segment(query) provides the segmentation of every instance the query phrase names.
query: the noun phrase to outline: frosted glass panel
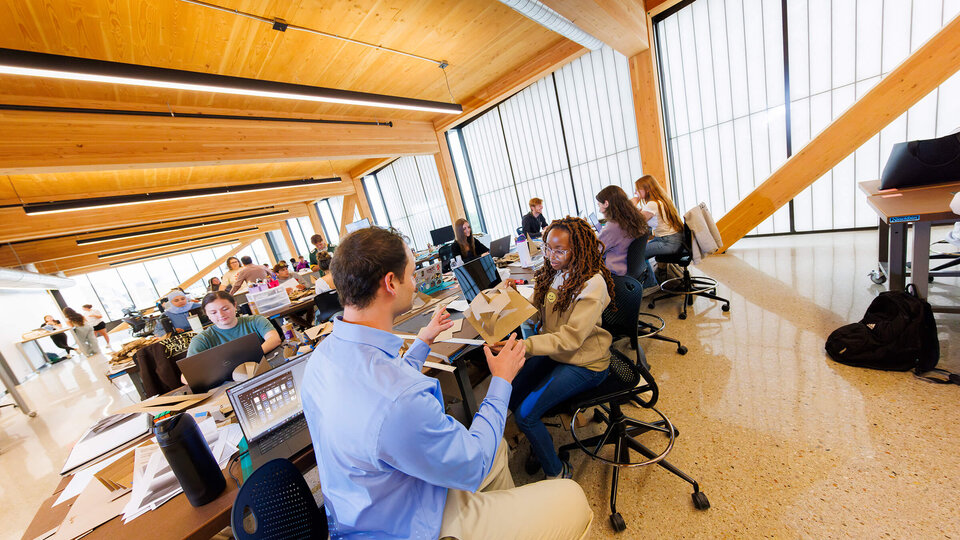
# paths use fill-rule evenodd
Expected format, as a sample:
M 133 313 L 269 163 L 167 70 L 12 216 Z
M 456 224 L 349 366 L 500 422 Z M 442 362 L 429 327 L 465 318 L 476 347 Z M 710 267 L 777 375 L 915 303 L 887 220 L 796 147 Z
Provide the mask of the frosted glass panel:
M 365 185 L 372 198 L 371 202 L 375 215 L 379 213 L 377 224 L 381 226 L 392 226 L 408 238 L 412 249 L 418 250 L 425 249 L 431 240 L 430 231 L 449 224 L 449 214 L 434 156 L 401 157 L 384 168 L 365 178 Z

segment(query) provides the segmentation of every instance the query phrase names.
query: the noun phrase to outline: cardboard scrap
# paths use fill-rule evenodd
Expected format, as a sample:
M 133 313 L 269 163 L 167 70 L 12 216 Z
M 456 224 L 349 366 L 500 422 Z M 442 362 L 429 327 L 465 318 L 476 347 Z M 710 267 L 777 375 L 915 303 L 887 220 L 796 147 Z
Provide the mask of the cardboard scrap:
M 488 344 L 493 344 L 499 341 L 537 312 L 537 311 L 523 295 L 511 288 L 498 288 L 485 290 L 478 294 L 470 304 L 469 309 L 464 312 L 465 318 Z
M 213 394 L 210 392 L 198 394 L 188 394 L 173 396 L 158 396 L 144 400 L 136 404 L 131 405 L 118 410 L 113 414 L 128 413 L 145 413 L 156 414 L 168 411 L 179 412 L 187 409 L 199 404 L 209 398 Z
M 128 490 L 132 488 L 134 469 L 134 451 L 128 451 L 121 458 L 111 463 L 94 474 L 95 478 L 111 491 Z M 155 444 L 151 439 L 136 446 L 140 447 Z
M 462 328 L 463 319 L 460 319 L 453 321 L 453 326 L 450 328 L 441 332 L 433 342 L 440 342 L 447 341 L 453 338 L 455 334 L 460 332 Z

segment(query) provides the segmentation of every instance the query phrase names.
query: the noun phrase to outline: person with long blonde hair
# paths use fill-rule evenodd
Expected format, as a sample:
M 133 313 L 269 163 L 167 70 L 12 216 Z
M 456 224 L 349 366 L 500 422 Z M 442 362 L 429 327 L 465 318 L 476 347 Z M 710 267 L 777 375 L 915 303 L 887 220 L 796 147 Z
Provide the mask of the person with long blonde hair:
M 647 279 L 643 286 L 647 287 L 657 285 L 650 259 L 658 255 L 672 254 L 680 251 L 683 239 L 683 223 L 675 207 L 667 194 L 653 176 L 645 175 L 635 181 L 635 201 L 644 217 L 649 221 L 656 217 L 656 224 L 653 230 L 653 236 L 646 245 L 647 267 Z

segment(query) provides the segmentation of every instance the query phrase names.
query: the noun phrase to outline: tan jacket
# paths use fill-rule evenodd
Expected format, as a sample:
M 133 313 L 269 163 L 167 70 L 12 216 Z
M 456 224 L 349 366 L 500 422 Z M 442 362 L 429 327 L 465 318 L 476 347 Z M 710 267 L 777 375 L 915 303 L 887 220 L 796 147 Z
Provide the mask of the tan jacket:
M 562 274 L 556 277 L 544 300 L 544 306 L 538 306 L 540 319 L 543 323 L 540 333 L 524 340 L 527 356 L 548 356 L 555 361 L 585 367 L 594 371 L 603 371 L 608 367 L 610 355 L 609 349 L 612 341 L 611 334 L 601 327 L 601 314 L 610 301 L 605 282 L 601 274 L 596 274 L 585 283 L 584 287 L 565 312 L 555 312 L 552 307 L 558 298 L 557 290 L 563 282 Z

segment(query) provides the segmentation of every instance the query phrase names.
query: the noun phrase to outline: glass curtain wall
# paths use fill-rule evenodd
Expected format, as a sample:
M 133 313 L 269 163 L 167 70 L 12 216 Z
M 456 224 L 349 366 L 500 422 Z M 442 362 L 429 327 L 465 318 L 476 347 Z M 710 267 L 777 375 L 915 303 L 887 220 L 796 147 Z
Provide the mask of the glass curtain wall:
M 959 0 L 697 0 L 655 22 L 666 132 L 674 192 L 681 211 L 706 201 L 716 219 L 726 213 L 787 159 L 787 118 L 789 122 L 791 154 L 798 151 L 960 11 Z M 876 225 L 877 220 L 855 183 L 879 177 L 894 143 L 942 136 L 960 127 L 960 107 L 952 97 L 960 93 L 960 77 L 955 76 L 910 109 L 750 233 L 755 234 L 851 228 Z
M 451 224 L 434 156 L 408 156 L 397 159 L 385 167 L 364 178 L 364 187 L 371 205 L 377 225 L 394 227 L 410 240 L 412 248 L 416 250 L 425 249 L 431 241 L 430 231 Z
M 523 214 L 529 211 L 528 201 L 535 196 L 544 199 L 544 213 L 548 220 L 567 215 L 583 216 L 596 211 L 595 194 L 608 184 L 620 185 L 632 197 L 634 180 L 642 174 L 627 58 L 605 46 L 580 58 L 523 90 L 476 119 L 450 132 L 451 152 L 467 211 L 473 205 L 492 238 L 515 235 Z
M 343 196 L 338 196 L 321 200 L 316 203 L 317 208 L 323 230 L 323 234 L 329 243 L 335 245 L 339 243 L 340 220 L 342 213 L 342 206 Z M 309 245 L 309 237 L 307 237 L 308 252 L 313 249 L 313 245 Z

